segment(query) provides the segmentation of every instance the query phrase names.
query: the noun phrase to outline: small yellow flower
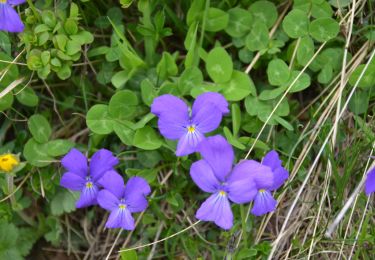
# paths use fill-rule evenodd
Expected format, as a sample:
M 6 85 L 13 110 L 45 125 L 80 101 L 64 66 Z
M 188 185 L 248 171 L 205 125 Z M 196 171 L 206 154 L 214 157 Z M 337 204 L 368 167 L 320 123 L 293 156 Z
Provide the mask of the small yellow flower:
M 19 165 L 19 160 L 17 156 L 9 153 L 7 154 L 0 155 L 0 171 L 9 172 L 11 172 L 15 167 Z

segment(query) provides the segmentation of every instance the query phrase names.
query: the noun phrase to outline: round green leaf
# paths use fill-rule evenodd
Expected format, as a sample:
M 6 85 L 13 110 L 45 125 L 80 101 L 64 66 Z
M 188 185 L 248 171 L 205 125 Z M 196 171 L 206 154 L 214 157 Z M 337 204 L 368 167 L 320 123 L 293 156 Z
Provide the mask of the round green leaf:
M 375 63 L 373 63 L 368 65 L 367 69 L 362 76 L 358 84 L 358 87 L 365 89 L 370 88 L 375 86 Z M 359 78 L 365 67 L 365 64 L 361 64 L 356 68 L 350 76 L 349 81 L 350 85 L 354 86 Z
M 58 139 L 57 140 L 53 140 L 46 143 L 47 154 L 54 157 L 64 155 L 69 152 L 69 151 L 74 145 L 74 143 L 68 140 Z
M 321 2 L 323 3 L 316 4 L 312 4 L 311 13 L 312 17 L 316 18 L 331 17 L 333 13 L 333 11 L 329 3 L 325 1 Z
M 284 19 L 282 25 L 283 29 L 289 37 L 293 38 L 297 38 L 302 37 L 308 34 L 308 29 L 309 21 L 307 16 L 306 13 L 300 10 L 296 9 L 295 9 L 288 13 L 288 14 Z
M 207 72 L 211 78 L 215 83 L 222 83 L 226 82 L 231 78 L 233 69 L 233 63 L 231 58 L 224 48 L 220 47 L 216 47 L 209 52 L 206 61 L 206 68 Z
M 32 138 L 28 140 L 24 147 L 23 154 L 23 155 L 30 164 L 37 167 L 42 167 L 46 166 L 50 164 L 54 158 L 48 155 L 47 151 L 47 147 L 46 144 L 42 144 L 38 143 L 35 139 Z
M 241 37 L 243 36 L 250 31 L 252 23 L 252 18 L 250 12 L 244 9 L 236 7 L 229 10 L 228 11 L 229 17 L 229 21 L 226 29 L 225 30 L 230 36 L 235 37 Z
M 33 107 L 37 106 L 39 101 L 39 97 L 38 97 L 33 89 L 29 87 L 24 87 L 22 84 L 20 87 L 15 89 L 16 94 L 17 92 L 16 98 L 20 103 L 26 106 Z
M 322 69 L 320 73 L 318 75 L 318 82 L 324 84 L 325 84 L 329 83 L 332 78 L 333 74 L 333 70 L 331 65 L 330 64 L 326 64 Z
M 108 108 L 109 114 L 110 114 L 112 118 L 121 119 L 128 119 L 133 118 L 137 108 L 138 103 L 138 99 L 137 95 L 133 92 L 129 90 L 123 90 L 115 93 L 110 100 Z
M 113 129 L 116 134 L 120 139 L 123 144 L 128 145 L 133 145 L 134 133 L 136 132 L 130 128 L 119 122 L 114 122 L 113 127 Z
M 149 126 L 144 127 L 137 130 L 134 136 L 133 144 L 137 147 L 146 150 L 154 150 L 160 148 L 162 144 L 162 141 L 160 137 L 156 133 L 154 129 Z
M 207 22 L 206 25 L 205 30 L 211 32 L 216 32 L 224 29 L 227 27 L 229 19 L 229 14 L 220 9 L 211 7 L 208 10 Z
M 368 111 L 369 101 L 369 94 L 367 91 L 363 91 L 359 90 L 361 91 L 356 91 L 355 93 L 349 102 L 349 108 L 354 114 L 358 115 L 366 113 Z
M 288 67 L 286 63 L 283 60 L 279 59 L 273 59 L 268 65 L 267 71 L 268 79 L 271 85 L 278 86 L 285 84 L 288 80 L 290 76 L 290 72 Z
M 229 82 L 225 83 L 223 88 L 222 93 L 227 100 L 230 101 L 237 101 L 241 100 L 250 94 L 256 95 L 256 89 L 254 84 L 250 77 L 245 73 L 240 71 L 233 71 L 232 77 Z
M 39 114 L 34 114 L 36 115 L 31 116 L 28 121 L 28 126 L 29 130 L 36 141 L 40 143 L 44 143 L 48 142 L 49 139 L 52 132 L 51 126 L 45 117 Z
M 179 79 L 178 83 L 178 87 L 180 91 L 182 94 L 189 93 L 193 88 L 198 86 L 202 84 L 203 82 L 203 75 L 201 71 L 196 67 L 193 67 L 189 68 L 184 71 Z
M 308 63 L 313 56 L 314 54 L 314 43 L 310 36 L 305 36 L 300 39 L 300 42 L 297 51 L 296 56 L 297 62 L 303 66 L 304 66 Z
M 310 23 L 309 30 L 310 33 L 313 38 L 318 41 L 321 42 L 327 41 L 336 37 L 339 32 L 340 27 L 339 25 L 334 19 L 330 18 L 318 18 Z
M 87 114 L 86 119 L 86 123 L 89 129 L 93 132 L 97 134 L 110 134 L 113 130 L 113 121 L 110 117 L 108 110 L 108 106 L 106 105 L 99 104 L 91 107 Z
M 254 23 L 253 27 L 248 35 L 247 34 L 246 41 L 246 47 L 251 51 L 256 51 L 264 49 L 266 49 L 268 45 L 269 41 L 269 34 L 268 29 L 265 23 L 258 21 Z
M 250 6 L 249 10 L 253 17 L 255 21 L 260 21 L 267 25 L 267 28 L 271 28 L 276 21 L 278 16 L 278 13 L 276 7 L 272 2 L 266 1 L 257 1 Z
M 1 98 L 0 99 L 0 111 L 4 111 L 12 106 L 14 100 L 13 93 L 11 92 L 7 94 Z M 4 89 L 0 88 L 0 92 Z
M 301 75 L 293 85 L 289 91 L 289 93 L 292 93 L 301 91 L 305 89 L 310 86 L 311 82 L 309 74 L 303 73 Z M 296 70 L 291 72 L 291 75 L 288 81 L 283 87 L 289 87 L 294 81 L 297 77 L 299 74 L 301 72 Z
M 285 91 L 287 87 L 283 86 L 285 87 L 278 87 L 274 89 L 270 89 L 264 90 L 260 93 L 259 98 L 259 100 L 270 100 L 274 99 L 279 96 Z

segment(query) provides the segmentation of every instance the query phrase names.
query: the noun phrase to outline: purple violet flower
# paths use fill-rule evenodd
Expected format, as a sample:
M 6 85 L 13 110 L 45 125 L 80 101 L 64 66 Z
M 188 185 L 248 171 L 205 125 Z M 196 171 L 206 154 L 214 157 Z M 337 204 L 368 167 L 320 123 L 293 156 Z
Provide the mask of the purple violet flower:
M 168 94 L 155 98 L 151 107 L 151 112 L 159 117 L 158 124 L 159 129 L 162 135 L 168 139 L 174 140 L 178 140 L 178 143 L 176 153 L 177 156 L 184 156 L 195 152 L 198 144 L 205 138 L 204 134 L 215 130 L 219 125 L 224 114 L 229 113 L 228 104 L 224 97 L 221 94 L 213 92 L 207 92 L 198 96 L 193 104 L 191 113 L 189 112 L 189 108 L 183 100 L 172 95 Z
M 20 17 L 17 12 L 13 9 L 12 5 L 17 5 L 21 4 L 25 2 L 25 0 L 0 0 L 0 30 L 11 32 L 22 32 L 24 29 L 24 25 Z
M 254 204 L 251 212 L 253 215 L 260 216 L 275 210 L 277 202 L 272 196 L 271 191 L 275 190 L 282 186 L 289 176 L 288 171 L 282 166 L 282 162 L 279 158 L 279 154 L 273 150 L 266 154 L 262 161 L 262 165 L 267 166 L 272 170 L 273 177 L 274 183 L 270 186 L 259 183 L 256 184 L 257 193 L 255 197 Z
M 118 164 L 118 160 L 109 150 L 103 149 L 98 150 L 92 157 L 90 162 L 90 166 L 88 168 L 87 159 L 78 149 L 72 148 L 69 153 L 64 156 L 61 162 L 63 166 L 67 171 L 61 178 L 60 185 L 68 189 L 75 191 L 82 191 L 79 199 L 76 203 L 76 207 L 79 208 L 86 207 L 97 204 L 97 196 L 100 186 L 98 182 L 108 171 L 113 170 L 113 167 Z
M 368 197 L 369 195 L 375 191 L 375 167 L 368 172 L 365 184 L 365 192 Z
M 130 178 L 125 187 L 123 178 L 115 171 L 110 171 L 100 179 L 100 184 L 105 188 L 99 192 L 97 199 L 100 206 L 105 209 L 111 212 L 106 224 L 106 228 L 122 228 L 128 230 L 133 230 L 135 227 L 133 218 L 131 214 L 132 213 L 140 212 L 146 209 L 148 204 L 146 197 L 151 191 L 150 187 L 145 179 L 136 176 Z
M 196 217 L 201 220 L 208 221 L 212 221 L 220 227 L 227 230 L 231 228 L 233 224 L 233 215 L 231 210 L 230 201 L 239 204 L 247 203 L 254 199 L 257 193 L 257 185 L 268 187 L 272 187 L 273 183 L 273 174 L 270 167 L 265 166 L 253 160 L 244 160 L 239 163 L 232 169 L 232 165 L 234 161 L 234 155 L 233 148 L 220 134 L 212 137 L 208 137 L 199 144 L 198 151 L 202 154 L 203 159 L 193 163 L 190 170 L 190 174 L 193 180 L 200 189 L 211 194 L 203 203 L 196 213 Z

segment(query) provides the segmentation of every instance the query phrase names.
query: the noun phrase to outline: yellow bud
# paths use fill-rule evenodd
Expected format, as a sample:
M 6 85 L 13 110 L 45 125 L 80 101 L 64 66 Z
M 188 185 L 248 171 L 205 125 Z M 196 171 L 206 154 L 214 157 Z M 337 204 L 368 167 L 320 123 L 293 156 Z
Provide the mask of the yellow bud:
M 2 154 L 4 155 L 0 155 L 0 171 L 9 172 L 11 172 L 15 167 L 19 165 L 19 159 L 13 154 Z

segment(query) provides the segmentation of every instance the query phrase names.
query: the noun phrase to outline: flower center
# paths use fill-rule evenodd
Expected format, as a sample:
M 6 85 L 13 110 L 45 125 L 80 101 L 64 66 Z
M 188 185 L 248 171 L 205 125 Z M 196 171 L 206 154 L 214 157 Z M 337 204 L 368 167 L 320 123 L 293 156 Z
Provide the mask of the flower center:
M 195 125 L 190 125 L 187 127 L 188 133 L 194 133 L 196 129 Z
M 220 197 L 221 196 L 226 196 L 227 194 L 225 191 L 221 190 L 219 192 Z
M 124 204 L 119 204 L 119 208 L 120 210 L 124 210 L 126 207 L 126 205 Z
M 265 191 L 265 189 L 260 189 L 259 191 L 260 193 L 264 193 Z
M 93 188 L 93 183 L 91 181 L 87 181 L 89 182 L 86 182 L 86 188 L 90 189 Z
M 8 1 L 6 0 L 0 0 L 0 3 L 6 3 Z

